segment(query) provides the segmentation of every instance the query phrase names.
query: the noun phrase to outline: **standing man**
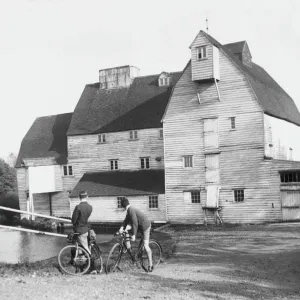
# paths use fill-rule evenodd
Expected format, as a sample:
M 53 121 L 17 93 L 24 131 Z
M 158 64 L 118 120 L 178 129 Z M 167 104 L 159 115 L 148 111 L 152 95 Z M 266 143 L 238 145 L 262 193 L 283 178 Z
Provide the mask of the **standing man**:
M 151 223 L 145 214 L 139 210 L 131 206 L 130 205 L 128 200 L 125 196 L 123 199 L 122 197 L 121 204 L 122 208 L 126 211 L 126 216 L 124 221 L 119 231 L 121 233 L 123 232 L 127 225 L 131 225 L 132 226 L 133 234 L 131 238 L 131 242 L 136 240 L 136 236 L 138 229 L 142 231 L 144 239 L 144 246 L 147 253 L 149 265 L 148 263 L 148 272 L 152 272 L 153 270 L 152 256 L 152 252 L 149 246 Z M 133 257 L 132 250 L 131 248 L 127 250 L 133 259 Z
M 89 229 L 88 224 L 88 220 L 91 214 L 93 209 L 91 205 L 87 202 L 88 196 L 87 192 L 85 191 L 81 191 L 79 195 L 80 201 L 80 202 L 75 208 L 72 215 L 72 220 L 73 228 L 75 233 L 80 233 L 79 237 L 78 238 L 80 244 L 87 250 L 90 255 L 92 253 L 91 252 L 88 245 L 88 231 Z

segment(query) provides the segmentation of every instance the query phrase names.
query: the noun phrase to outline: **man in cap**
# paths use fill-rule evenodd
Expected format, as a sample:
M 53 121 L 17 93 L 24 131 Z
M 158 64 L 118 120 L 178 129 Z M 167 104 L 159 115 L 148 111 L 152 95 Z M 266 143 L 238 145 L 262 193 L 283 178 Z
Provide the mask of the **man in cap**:
M 152 256 L 152 252 L 149 246 L 151 223 L 145 214 L 139 210 L 131 206 L 130 205 L 128 200 L 125 196 L 123 199 L 122 197 L 121 204 L 122 208 L 126 211 L 126 216 L 124 221 L 119 231 L 121 233 L 123 232 L 127 225 L 131 225 L 133 232 L 133 234 L 131 238 L 131 241 L 135 241 L 138 229 L 142 231 L 144 240 L 144 246 L 147 253 L 149 265 L 148 263 L 148 272 L 152 272 L 153 270 Z M 132 258 L 134 259 L 131 248 L 129 248 L 128 251 Z

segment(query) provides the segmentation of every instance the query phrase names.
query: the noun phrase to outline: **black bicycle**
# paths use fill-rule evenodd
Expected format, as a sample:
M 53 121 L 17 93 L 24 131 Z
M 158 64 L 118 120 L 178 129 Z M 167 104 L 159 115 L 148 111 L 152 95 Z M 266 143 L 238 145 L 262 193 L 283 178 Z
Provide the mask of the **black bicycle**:
M 72 275 L 82 275 L 90 271 L 95 271 L 101 273 L 103 269 L 103 264 L 100 249 L 96 242 L 96 240 L 89 237 L 89 245 L 91 250 L 91 254 L 79 244 L 78 239 L 79 233 L 72 233 L 67 236 L 67 242 L 72 245 L 68 245 L 61 249 L 60 253 L 58 255 L 58 263 L 62 271 L 67 274 Z
M 126 243 L 127 239 L 131 239 L 127 231 L 122 232 L 124 233 L 119 234 L 119 233 L 115 234 L 116 237 L 118 235 L 122 237 L 121 241 L 116 243 L 112 248 L 109 253 L 107 260 L 105 269 L 107 274 L 113 272 L 117 270 L 122 271 L 120 266 L 121 260 L 124 254 L 128 253 L 127 257 L 132 264 L 132 259 L 128 252 L 127 250 Z M 148 258 L 147 253 L 144 247 L 143 236 L 139 243 L 137 250 L 134 255 L 135 260 L 138 266 L 141 266 L 147 273 L 148 267 Z M 158 241 L 150 239 L 149 244 L 150 249 L 152 250 L 152 254 L 153 266 L 155 268 L 158 266 L 162 259 L 162 248 Z

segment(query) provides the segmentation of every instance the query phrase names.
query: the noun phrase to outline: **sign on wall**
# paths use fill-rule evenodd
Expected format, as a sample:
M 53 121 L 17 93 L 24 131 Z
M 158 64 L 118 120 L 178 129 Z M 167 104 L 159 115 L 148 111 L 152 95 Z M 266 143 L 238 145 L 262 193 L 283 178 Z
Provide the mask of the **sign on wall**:
M 29 189 L 30 193 L 45 193 L 54 192 L 60 190 L 58 187 L 61 186 L 58 181 L 62 178 L 58 176 L 54 176 L 56 175 L 55 169 L 59 166 L 39 166 L 37 167 L 29 167 L 28 169 L 29 183 Z

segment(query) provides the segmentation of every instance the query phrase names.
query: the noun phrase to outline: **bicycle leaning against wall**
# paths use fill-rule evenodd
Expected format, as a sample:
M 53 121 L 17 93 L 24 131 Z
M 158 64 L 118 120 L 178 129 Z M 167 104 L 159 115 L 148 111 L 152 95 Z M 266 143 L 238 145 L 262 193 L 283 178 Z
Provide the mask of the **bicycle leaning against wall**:
M 120 263 L 124 253 L 125 254 L 128 253 L 128 257 L 131 262 L 131 258 L 127 250 L 126 244 L 128 244 L 130 240 L 130 236 L 127 230 L 121 233 L 117 232 L 114 236 L 120 236 L 122 237 L 121 241 L 114 244 L 108 255 L 107 261 L 105 266 L 106 274 L 117 271 L 118 270 L 122 271 L 120 267 Z M 143 236 L 140 241 L 136 252 L 134 256 L 137 264 L 140 265 L 147 273 L 148 267 L 148 258 L 147 253 L 144 247 Z M 154 270 L 158 266 L 162 259 L 162 248 L 158 241 L 154 240 L 155 239 L 150 239 L 149 244 L 150 249 L 151 247 L 153 264 Z M 153 232 L 152 228 L 150 234 Z
M 91 255 L 79 244 L 78 239 L 79 233 L 70 233 L 67 237 L 67 242 L 72 245 L 68 245 L 61 249 L 60 253 L 58 255 L 58 262 L 61 270 L 65 273 L 71 275 L 82 275 L 92 270 L 101 273 L 103 269 L 103 264 L 100 249 L 96 242 L 96 236 L 93 230 L 89 230 L 89 244 L 91 251 Z

